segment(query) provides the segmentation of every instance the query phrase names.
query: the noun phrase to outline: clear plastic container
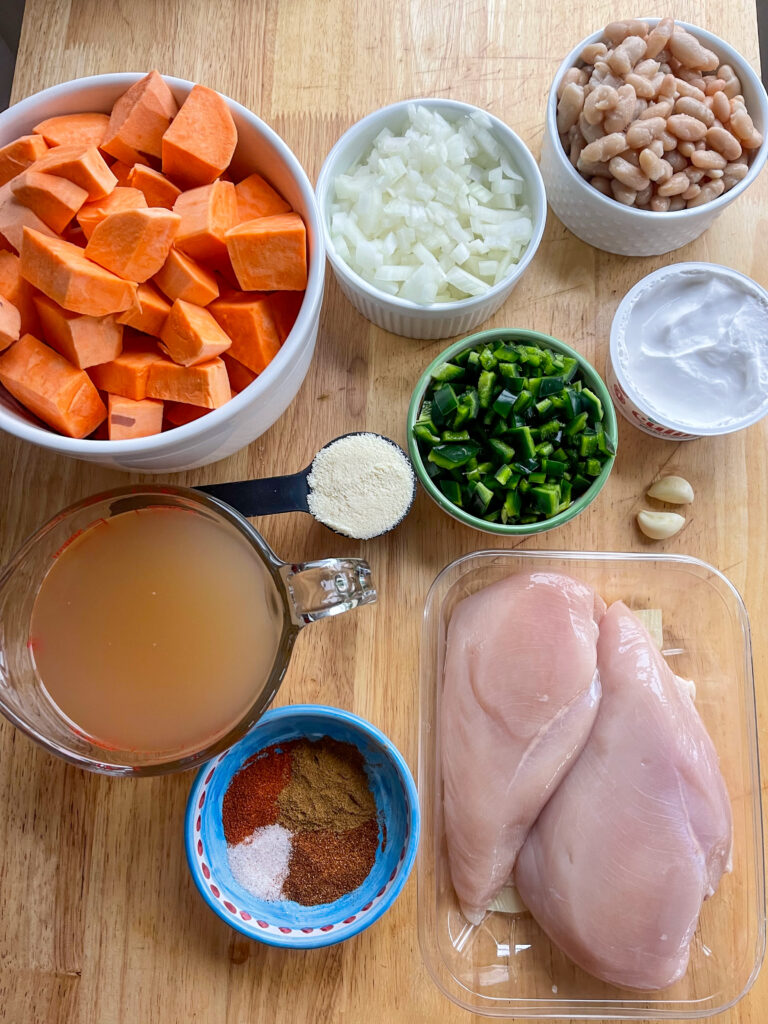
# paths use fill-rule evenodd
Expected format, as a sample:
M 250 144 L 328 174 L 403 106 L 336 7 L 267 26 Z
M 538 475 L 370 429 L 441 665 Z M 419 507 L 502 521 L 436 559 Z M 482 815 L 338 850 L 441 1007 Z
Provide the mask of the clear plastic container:
M 419 938 L 424 962 L 437 985 L 453 1001 L 468 1010 L 496 1017 L 642 1020 L 695 1019 L 712 1016 L 735 1004 L 755 982 L 765 951 L 764 862 L 755 698 L 748 616 L 738 592 L 722 573 L 698 559 L 672 555 L 530 551 L 483 551 L 452 562 L 436 578 L 427 597 L 422 639 L 419 770 L 422 834 L 418 865 Z M 734 823 L 733 872 L 724 876 L 714 897 L 704 903 L 686 975 L 672 987 L 648 995 L 602 983 L 574 965 L 546 936 L 528 913 L 515 916 L 492 911 L 480 926 L 470 926 L 459 910 L 448 872 L 443 822 L 439 722 L 446 626 L 458 600 L 509 574 L 534 568 L 566 572 L 591 584 L 609 603 L 620 598 L 632 609 L 662 609 L 663 650 L 675 672 L 696 682 L 696 705 L 718 750 L 733 807 Z

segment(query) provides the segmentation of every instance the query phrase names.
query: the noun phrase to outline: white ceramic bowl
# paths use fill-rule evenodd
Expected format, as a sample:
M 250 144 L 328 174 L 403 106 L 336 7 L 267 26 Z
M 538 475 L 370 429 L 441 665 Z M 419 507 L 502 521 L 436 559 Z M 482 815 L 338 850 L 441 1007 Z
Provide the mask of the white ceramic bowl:
M 766 400 L 757 408 L 723 426 L 692 426 L 676 419 L 654 406 L 636 385 L 627 369 L 627 359 L 622 357 L 622 350 L 632 349 L 642 339 L 626 330 L 637 300 L 657 286 L 691 273 L 705 273 L 713 279 L 728 283 L 736 282 L 741 288 L 768 307 L 768 292 L 748 276 L 730 268 L 716 264 L 703 262 L 671 263 L 646 276 L 627 292 L 618 307 L 611 326 L 609 355 L 606 361 L 605 381 L 616 408 L 632 425 L 652 436 L 666 440 L 680 441 L 727 434 L 749 427 L 768 414 Z M 738 409 L 738 400 L 734 397 L 733 408 Z
M 557 89 L 564 73 L 575 64 L 584 46 L 602 39 L 602 29 L 581 41 L 563 61 L 555 76 L 548 98 L 541 158 L 541 168 L 551 208 L 564 225 L 576 236 L 599 249 L 628 256 L 648 256 L 670 252 L 692 241 L 704 232 L 724 209 L 748 188 L 763 168 L 768 157 L 768 97 L 760 79 L 745 58 L 720 38 L 702 29 L 683 22 L 677 22 L 733 68 L 741 82 L 748 111 L 764 138 L 762 146 L 754 153 L 747 175 L 730 190 L 711 202 L 688 210 L 662 213 L 633 209 L 601 194 L 589 184 L 572 165 L 559 139 L 556 124 Z M 649 24 L 655 25 L 659 18 L 645 18 Z
M 0 429 L 22 439 L 61 454 L 115 468 L 146 473 L 168 473 L 204 465 L 232 454 L 265 432 L 279 418 L 294 398 L 310 366 L 316 340 L 324 285 L 324 243 L 312 186 L 298 160 L 276 133 L 245 107 L 226 97 L 238 131 L 238 144 L 233 161 L 235 171 L 243 176 L 258 170 L 281 192 L 306 222 L 309 251 L 309 277 L 305 297 L 294 327 L 276 357 L 251 385 L 222 407 L 189 424 L 150 437 L 127 441 L 103 441 L 67 438 L 46 429 L 4 393 L 0 397 Z M 35 124 L 51 116 L 84 111 L 109 111 L 117 98 L 144 73 L 118 73 L 78 79 L 49 88 L 26 99 L 0 114 L 0 146 L 29 131 Z M 178 101 L 182 101 L 195 83 L 164 76 Z
M 416 104 L 435 110 L 451 122 L 477 111 L 477 107 L 448 99 L 418 98 L 396 103 L 373 112 L 355 124 L 344 133 L 327 156 L 319 175 L 316 190 L 328 258 L 341 289 L 360 313 L 375 324 L 395 334 L 418 339 L 437 339 L 467 333 L 490 317 L 509 296 L 533 257 L 540 243 L 546 220 L 546 197 L 540 171 L 531 153 L 521 139 L 501 120 L 483 111 L 490 120 L 495 137 L 508 152 L 516 169 L 525 180 L 524 198 L 533 214 L 533 235 L 520 260 L 500 282 L 483 295 L 453 302 L 423 305 L 382 292 L 359 276 L 336 252 L 329 230 L 329 214 L 336 176 L 347 172 L 354 162 L 370 148 L 375 138 L 385 126 L 398 133 L 406 127 L 409 106 Z

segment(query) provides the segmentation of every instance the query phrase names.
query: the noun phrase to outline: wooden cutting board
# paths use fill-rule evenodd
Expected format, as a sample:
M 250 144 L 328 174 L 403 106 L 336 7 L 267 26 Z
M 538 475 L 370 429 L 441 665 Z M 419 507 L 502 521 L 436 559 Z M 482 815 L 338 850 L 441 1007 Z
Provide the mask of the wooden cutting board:
M 207 909 L 191 883 L 184 861 L 182 823 L 190 777 L 114 781 L 77 771 L 52 758 L 2 720 L 0 730 L 0 1020 L 14 1024 L 148 1024 L 154 1022 L 330 1021 L 452 1024 L 470 1019 L 437 991 L 422 964 L 418 946 L 415 875 L 391 912 L 369 930 L 342 946 L 296 954 L 261 946 L 237 935 Z M 364 113 L 409 96 L 447 96 L 481 105 L 511 124 L 538 157 L 548 85 L 561 59 L 576 41 L 615 17 L 669 13 L 712 30 L 758 63 L 755 10 L 751 0 L 687 0 L 643 9 L 588 0 L 454 0 L 413 2 L 333 0 L 27 0 L 13 99 L 80 75 L 153 68 L 214 87 L 254 110 L 284 137 L 313 179 L 337 136 Z M 549 536 L 523 541 L 525 547 L 679 552 L 699 556 L 726 572 L 744 596 L 752 619 L 761 724 L 766 722 L 768 671 L 768 559 L 768 421 L 734 436 L 689 443 L 660 442 L 620 421 L 620 456 L 608 485 L 590 511 Z M 425 594 L 433 577 L 450 560 L 474 549 L 515 544 L 485 537 L 447 519 L 422 492 L 406 524 L 389 536 L 365 544 L 344 540 L 297 514 L 256 522 L 276 552 L 294 561 L 348 553 L 369 559 L 380 594 L 379 605 L 309 628 L 299 639 L 279 700 L 338 704 L 369 718 L 390 735 L 416 769 L 419 630 Z M 410 388 L 443 344 L 389 336 L 357 315 L 329 275 L 315 360 L 298 397 L 279 423 L 248 449 L 209 469 L 179 475 L 176 482 L 193 484 L 288 472 L 305 466 L 322 443 L 346 431 L 371 428 L 403 442 Z M 701 239 L 673 255 L 631 260 L 596 251 L 571 236 L 551 214 L 540 251 L 510 299 L 488 325 L 541 329 L 572 344 L 603 370 L 611 319 L 622 295 L 646 273 L 678 259 L 720 261 L 768 285 L 768 175 L 764 175 Z M 0 441 L 0 562 L 49 516 L 75 499 L 128 482 L 122 474 L 55 457 L 4 436 Z M 681 535 L 652 547 L 633 524 L 646 485 L 662 470 L 687 476 L 698 494 Z M 768 1017 L 768 976 L 764 973 L 745 1000 L 719 1019 L 724 1024 L 762 1024 Z

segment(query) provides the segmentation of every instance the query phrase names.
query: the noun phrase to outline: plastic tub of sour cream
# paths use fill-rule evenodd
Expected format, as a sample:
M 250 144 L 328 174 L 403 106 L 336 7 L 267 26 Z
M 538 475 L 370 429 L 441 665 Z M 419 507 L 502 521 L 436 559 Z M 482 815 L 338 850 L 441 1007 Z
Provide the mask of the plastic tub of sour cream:
M 754 424 L 768 412 L 768 292 L 747 276 L 716 264 L 693 262 L 667 266 L 643 278 L 623 298 L 612 323 L 606 379 L 617 409 L 634 425 L 649 434 L 666 439 L 683 440 L 729 433 Z

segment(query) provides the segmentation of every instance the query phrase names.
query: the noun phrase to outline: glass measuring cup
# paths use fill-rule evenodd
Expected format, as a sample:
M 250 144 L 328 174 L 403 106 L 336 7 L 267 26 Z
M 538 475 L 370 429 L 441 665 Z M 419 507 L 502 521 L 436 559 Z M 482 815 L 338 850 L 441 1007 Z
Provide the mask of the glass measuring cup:
M 360 559 L 325 559 L 299 564 L 287 563 L 279 559 L 252 525 L 228 505 L 200 492 L 176 486 L 134 486 L 95 495 L 60 512 L 29 539 L 0 572 L 0 713 L 52 753 L 85 769 L 115 775 L 154 775 L 189 769 L 209 759 L 244 735 L 271 703 L 283 679 L 298 632 L 305 625 L 377 600 L 368 564 Z M 274 595 L 282 616 L 282 629 L 274 660 L 266 679 L 255 680 L 253 703 L 230 730 L 198 750 L 147 752 L 104 746 L 81 732 L 65 717 L 49 697 L 36 669 L 29 639 L 32 610 L 42 581 L 54 562 L 72 540 L 96 524 L 127 512 L 160 507 L 181 509 L 225 525 L 248 542 L 265 567 L 274 587 Z

